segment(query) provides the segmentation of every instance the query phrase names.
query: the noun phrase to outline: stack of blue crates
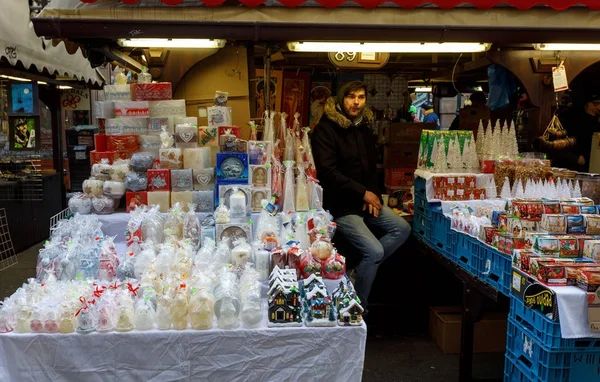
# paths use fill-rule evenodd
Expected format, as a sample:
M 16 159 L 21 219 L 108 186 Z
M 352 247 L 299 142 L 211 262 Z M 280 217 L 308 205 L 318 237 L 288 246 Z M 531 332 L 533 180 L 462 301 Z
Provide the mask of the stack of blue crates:
M 600 339 L 565 339 L 561 337 L 560 323 L 551 320 L 539 312 L 526 308 L 523 302 L 513 297 L 511 301 L 511 309 L 509 315 L 507 335 L 507 346 L 505 364 L 505 381 L 556 382 L 585 382 L 600 381 Z

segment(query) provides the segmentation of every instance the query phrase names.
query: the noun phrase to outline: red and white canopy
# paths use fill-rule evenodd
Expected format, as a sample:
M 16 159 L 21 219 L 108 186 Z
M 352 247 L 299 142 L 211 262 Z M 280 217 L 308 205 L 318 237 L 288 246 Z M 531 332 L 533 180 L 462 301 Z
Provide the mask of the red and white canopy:
M 594 10 L 600 10 L 600 1 L 596 0 L 356 0 L 352 1 L 344 0 L 279 0 L 275 1 L 269 0 L 238 0 L 239 3 L 247 7 L 256 7 L 262 5 L 276 5 L 287 7 L 310 6 L 318 6 L 328 8 L 336 8 L 342 6 L 348 6 L 357 5 L 366 8 L 373 8 L 381 6 L 393 6 L 392 3 L 401 8 L 414 8 L 426 6 L 436 7 L 444 9 L 455 8 L 461 6 L 474 7 L 480 9 L 487 9 L 499 6 L 512 7 L 523 10 L 538 6 L 545 7 L 549 7 L 556 10 L 564 10 L 573 7 L 579 7 L 584 6 Z M 197 0 L 197 5 L 214 6 L 218 6 L 223 4 L 228 0 Z M 159 0 L 166 5 L 179 5 L 183 3 L 192 3 L 188 0 Z M 134 4 L 143 3 L 145 0 L 120 0 L 125 4 Z M 98 0 L 79 0 L 84 3 L 93 3 Z M 228 2 L 230 6 L 232 2 Z

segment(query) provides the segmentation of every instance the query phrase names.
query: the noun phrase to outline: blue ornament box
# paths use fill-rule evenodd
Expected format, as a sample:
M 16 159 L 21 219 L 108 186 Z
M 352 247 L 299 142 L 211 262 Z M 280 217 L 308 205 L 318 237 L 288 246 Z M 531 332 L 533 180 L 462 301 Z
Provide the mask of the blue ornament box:
M 248 159 L 248 154 L 242 153 L 227 152 L 225 153 L 217 153 L 216 158 L 216 175 L 218 184 L 248 184 L 248 176 L 249 172 Z

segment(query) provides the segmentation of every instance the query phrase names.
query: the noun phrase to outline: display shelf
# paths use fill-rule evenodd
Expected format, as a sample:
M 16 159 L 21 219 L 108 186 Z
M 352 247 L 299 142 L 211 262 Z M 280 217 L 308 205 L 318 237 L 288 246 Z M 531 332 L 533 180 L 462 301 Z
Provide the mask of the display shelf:
M 551 382 L 591 382 L 600 380 L 600 370 L 597 365 L 600 360 L 600 349 L 591 347 L 572 351 L 561 349 L 556 351 L 552 351 L 545 347 L 521 325 L 509 317 L 507 329 L 507 351 L 506 356 L 508 360 L 518 367 L 522 373 L 529 381 Z

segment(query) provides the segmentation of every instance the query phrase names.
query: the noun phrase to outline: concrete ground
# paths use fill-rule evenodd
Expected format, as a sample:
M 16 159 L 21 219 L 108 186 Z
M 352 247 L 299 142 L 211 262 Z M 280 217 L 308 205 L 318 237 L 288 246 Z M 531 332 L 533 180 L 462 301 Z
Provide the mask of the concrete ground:
M 385 328 L 386 323 L 378 326 L 373 325 L 368 335 L 364 367 L 363 381 L 368 382 L 372 381 L 425 382 L 433 381 L 441 382 L 458 380 L 458 369 L 459 359 L 458 355 L 444 355 L 436 346 L 422 329 L 416 330 L 406 330 L 410 335 L 398 335 L 398 328 Z M 7 269 L 0 271 L 0 300 L 10 295 L 30 277 L 35 277 L 35 270 L 38 252 L 42 245 L 41 243 L 18 254 L 18 263 Z M 478 379 L 502 381 L 504 354 L 492 353 L 494 354 L 476 354 L 474 360 L 473 375 Z

